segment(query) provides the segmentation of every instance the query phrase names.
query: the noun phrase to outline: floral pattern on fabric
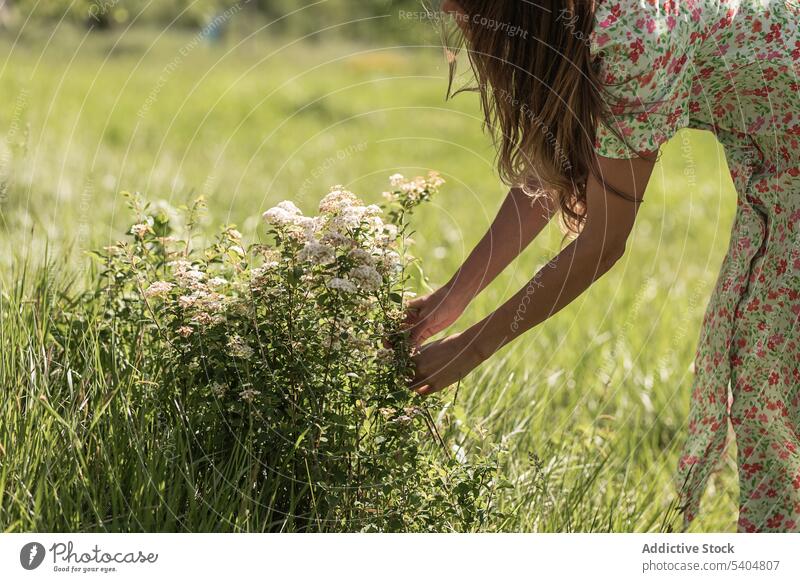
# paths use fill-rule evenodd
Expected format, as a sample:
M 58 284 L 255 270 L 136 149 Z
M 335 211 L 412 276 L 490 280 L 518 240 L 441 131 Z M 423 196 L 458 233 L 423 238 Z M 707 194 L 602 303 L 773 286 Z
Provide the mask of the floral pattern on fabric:
M 687 439 L 678 469 L 677 482 L 680 488 L 685 527 L 696 517 L 707 481 L 723 455 L 729 423 L 736 435 L 740 490 L 738 531 L 800 532 L 800 233 L 800 3 L 792 0 L 599 0 L 590 44 L 613 104 L 612 116 L 597 127 L 596 154 L 621 160 L 635 157 L 635 151 L 652 152 L 685 126 L 713 131 L 723 146 L 739 200 L 728 252 L 705 315 L 697 350 Z

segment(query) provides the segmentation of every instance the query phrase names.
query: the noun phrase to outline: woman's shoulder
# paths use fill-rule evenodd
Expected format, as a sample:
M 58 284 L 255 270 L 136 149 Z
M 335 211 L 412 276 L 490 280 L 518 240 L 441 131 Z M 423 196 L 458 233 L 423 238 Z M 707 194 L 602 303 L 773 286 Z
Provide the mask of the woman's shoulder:
M 611 117 L 602 121 L 597 128 L 596 149 L 600 155 L 615 158 L 630 158 L 635 151 L 656 151 L 661 144 L 687 123 L 684 101 L 687 94 L 694 56 L 705 35 L 710 20 L 705 18 L 712 9 L 715 13 L 721 0 L 597 0 L 593 30 L 590 39 L 592 54 L 599 65 L 599 81 L 605 85 L 604 97 Z M 625 137 L 629 144 L 619 139 L 617 133 Z
M 611 57 L 615 60 L 623 60 L 634 67 L 640 63 L 644 68 L 659 67 L 659 57 L 664 58 L 665 53 L 688 51 L 702 39 L 713 17 L 727 0 L 596 0 L 594 25 L 590 38 L 590 53 L 596 58 Z

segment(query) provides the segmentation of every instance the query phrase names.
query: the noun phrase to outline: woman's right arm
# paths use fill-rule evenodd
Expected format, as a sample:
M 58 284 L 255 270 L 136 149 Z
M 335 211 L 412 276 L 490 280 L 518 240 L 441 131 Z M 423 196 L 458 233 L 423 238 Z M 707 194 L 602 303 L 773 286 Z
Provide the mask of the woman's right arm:
M 448 327 L 458 319 L 473 298 L 494 280 L 530 243 L 548 223 L 557 210 L 550 197 L 545 195 L 532 197 L 519 188 L 513 188 L 509 192 L 489 229 L 448 283 L 433 293 L 409 303 L 407 320 L 412 344 L 419 344 Z

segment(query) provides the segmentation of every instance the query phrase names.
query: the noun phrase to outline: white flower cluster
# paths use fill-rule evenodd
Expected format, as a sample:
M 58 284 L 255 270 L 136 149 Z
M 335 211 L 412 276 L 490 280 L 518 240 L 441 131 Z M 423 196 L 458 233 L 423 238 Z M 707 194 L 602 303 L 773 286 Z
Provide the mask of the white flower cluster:
M 336 258 L 335 250 L 330 246 L 314 241 L 308 241 L 298 255 L 298 259 L 301 261 L 307 261 L 319 265 L 323 265 L 333 263 Z
M 227 345 L 231 356 L 242 359 L 247 360 L 251 359 L 255 352 L 239 334 L 229 336 Z
M 269 224 L 276 228 L 284 231 L 293 238 L 301 241 L 310 237 L 319 229 L 318 221 L 313 218 L 305 217 L 297 206 L 292 201 L 283 201 L 275 207 L 268 210 L 262 215 L 263 219 Z
M 174 284 L 164 281 L 156 281 L 149 286 L 144 292 L 144 296 L 149 298 L 152 297 L 162 296 L 167 294 L 174 288 Z
M 374 267 L 363 265 L 358 267 L 357 267 L 350 272 L 351 279 L 357 282 L 363 288 L 367 290 L 376 290 L 382 286 L 383 278 L 379 272 Z
M 140 239 L 144 237 L 146 233 L 152 232 L 152 227 L 147 223 L 134 224 L 136 225 L 131 226 L 130 231 L 131 234 Z
M 385 223 L 382 217 L 383 211 L 378 205 L 364 205 L 357 196 L 342 186 L 334 186 L 319 204 L 320 216 L 307 218 L 291 201 L 284 201 L 262 214 L 265 221 L 280 232 L 287 234 L 304 245 L 296 257 L 298 261 L 316 266 L 331 267 L 331 272 L 325 286 L 331 290 L 353 294 L 359 291 L 372 292 L 382 287 L 385 277 L 402 270 L 400 256 L 393 248 L 397 245 L 398 230 L 395 225 Z M 337 257 L 347 256 L 354 265 L 350 268 L 337 266 Z
M 344 187 L 336 186 L 320 200 L 318 216 L 305 216 L 292 201 L 284 201 L 262 214 L 275 237 L 275 243 L 250 246 L 246 252 L 241 233 L 231 226 L 224 228 L 218 242 L 201 252 L 193 251 L 187 241 L 167 253 L 153 235 L 153 222 L 146 218 L 130 229 L 144 255 L 135 260 L 152 260 L 160 276 L 139 287 L 154 317 L 164 318 L 166 325 L 159 325 L 159 331 L 168 330 L 174 334 L 170 344 L 184 348 L 190 356 L 189 370 L 198 370 L 209 364 L 194 352 L 217 353 L 238 365 L 257 358 L 263 337 L 282 333 L 284 317 L 314 331 L 331 350 L 340 351 L 346 357 L 391 364 L 395 351 L 383 347 L 380 338 L 386 337 L 387 323 L 402 320 L 401 296 L 403 263 L 399 225 L 404 225 L 404 213 L 416 205 L 409 200 L 428 196 L 439 186 L 439 178 L 407 180 L 399 174 L 390 178 L 398 204 L 385 217 L 382 207 L 366 204 Z M 215 395 L 238 395 L 243 402 L 255 402 L 258 391 L 232 381 L 211 387 Z M 304 340 L 302 336 L 288 341 L 293 354 L 301 358 L 318 344 Z M 123 260 L 125 247 L 115 247 L 114 260 Z M 224 378 L 225 372 L 210 377 Z
M 349 280 L 342 278 L 337 277 L 333 277 L 328 281 L 327 285 L 328 289 L 341 291 L 347 293 L 353 293 L 357 292 L 357 288 L 355 284 Z
M 393 189 L 392 191 L 384 192 L 384 198 L 391 202 L 398 202 L 407 207 L 415 205 L 427 199 L 443 185 L 446 181 L 436 172 L 429 172 L 427 177 L 418 176 L 410 179 L 405 178 L 402 174 L 396 174 L 390 177 L 390 183 Z
M 239 395 L 242 400 L 248 403 L 252 403 L 255 399 L 261 392 L 252 388 L 248 388 L 242 391 L 241 391 Z
M 174 276 L 179 285 L 189 288 L 203 288 L 202 282 L 206 277 L 205 273 L 190 262 L 184 259 L 179 259 L 168 264 L 172 267 Z
M 275 207 L 267 211 L 263 214 L 263 218 L 268 222 L 277 226 L 287 226 L 295 223 L 297 217 L 302 216 L 301 212 L 292 201 L 283 201 Z
M 332 188 L 330 192 L 321 201 L 319 205 L 319 210 L 321 213 L 333 215 L 353 206 L 359 203 L 358 199 L 352 192 L 348 191 L 342 186 L 337 185 Z
M 162 281 L 157 281 L 151 284 L 144 292 L 145 297 L 163 297 L 175 289 L 179 290 L 176 303 L 190 322 L 204 326 L 223 322 L 223 313 L 226 297 L 220 290 L 228 284 L 226 278 L 216 276 L 208 279 L 206 273 L 190 261 L 183 259 L 178 259 L 168 264 L 172 271 L 174 282 Z M 189 337 L 194 331 L 192 327 L 183 324 L 178 330 L 179 335 L 185 338 Z

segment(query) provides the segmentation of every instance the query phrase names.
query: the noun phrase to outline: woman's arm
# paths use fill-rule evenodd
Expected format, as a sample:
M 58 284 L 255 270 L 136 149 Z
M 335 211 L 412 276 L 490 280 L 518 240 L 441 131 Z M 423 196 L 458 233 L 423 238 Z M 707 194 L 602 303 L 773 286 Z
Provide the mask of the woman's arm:
M 502 347 L 565 307 L 611 268 L 623 254 L 628 236 L 632 229 L 638 209 L 638 202 L 629 201 L 605 189 L 597 179 L 591 177 L 587 185 L 587 221 L 581 234 L 547 265 L 537 273 L 525 287 L 492 314 L 464 332 L 424 346 L 416 357 L 416 376 L 411 386 L 423 395 L 440 390 L 456 382 Z M 653 167 L 653 163 L 643 160 L 623 160 L 601 159 L 600 166 L 601 175 L 608 184 L 637 200 L 641 199 Z
M 411 302 L 408 309 L 408 322 L 412 344 L 419 344 L 455 322 L 471 301 L 503 271 L 530 243 L 547 224 L 554 214 L 556 209 L 549 196 L 531 197 L 521 189 L 515 188 L 510 190 L 489 229 L 448 283 L 433 293 Z

